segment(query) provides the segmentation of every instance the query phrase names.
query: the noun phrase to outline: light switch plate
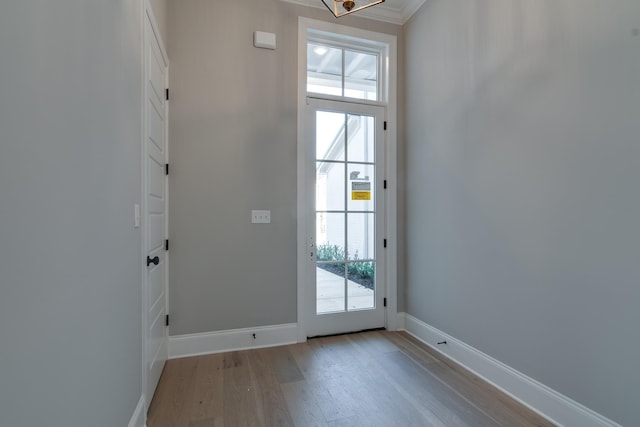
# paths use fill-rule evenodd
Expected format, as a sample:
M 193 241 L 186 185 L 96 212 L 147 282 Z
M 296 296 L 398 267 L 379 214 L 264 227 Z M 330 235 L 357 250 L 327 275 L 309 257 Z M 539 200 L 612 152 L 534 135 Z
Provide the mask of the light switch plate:
M 252 210 L 251 215 L 251 222 L 254 223 L 271 223 L 271 211 L 269 210 Z

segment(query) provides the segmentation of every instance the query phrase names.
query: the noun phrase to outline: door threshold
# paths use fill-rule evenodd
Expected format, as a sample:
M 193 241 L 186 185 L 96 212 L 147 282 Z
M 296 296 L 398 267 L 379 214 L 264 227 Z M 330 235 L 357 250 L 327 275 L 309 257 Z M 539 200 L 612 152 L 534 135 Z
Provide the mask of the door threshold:
M 311 337 L 307 337 L 307 339 L 311 339 L 322 338 L 340 336 L 345 335 L 356 334 L 365 332 L 382 331 L 386 330 L 386 328 L 384 327 L 379 327 L 381 328 L 377 328 L 363 329 L 364 330 L 345 332 L 332 334 L 322 335 L 316 335 Z

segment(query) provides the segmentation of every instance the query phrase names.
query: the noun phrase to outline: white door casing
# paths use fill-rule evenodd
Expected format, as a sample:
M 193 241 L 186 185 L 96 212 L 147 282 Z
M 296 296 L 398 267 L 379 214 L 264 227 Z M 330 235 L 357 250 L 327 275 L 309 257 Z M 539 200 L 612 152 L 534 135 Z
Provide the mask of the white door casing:
M 373 102 L 362 100 L 356 102 L 384 107 L 386 125 L 384 155 L 384 175 L 387 181 L 384 210 L 385 214 L 384 234 L 387 240 L 387 246 L 384 252 L 384 259 L 386 268 L 385 279 L 387 304 L 385 314 L 385 327 L 389 330 L 396 330 L 397 326 L 398 297 L 397 284 L 397 104 L 397 39 L 395 35 L 384 34 L 307 18 L 298 17 L 298 107 L 297 162 L 298 179 L 297 186 L 297 302 L 298 312 L 297 321 L 299 342 L 303 342 L 312 334 L 308 333 L 309 295 L 312 291 L 309 286 L 310 268 L 316 268 L 309 261 L 310 245 L 315 243 L 309 240 L 309 228 L 314 219 L 315 212 L 310 209 L 307 200 L 309 189 L 308 175 L 313 176 L 308 166 L 309 145 L 306 125 L 307 119 L 305 115 L 309 94 L 307 90 L 307 48 L 310 34 L 330 34 L 332 39 L 341 38 L 350 46 L 363 41 L 368 45 L 372 43 L 380 48 L 382 86 L 379 101 Z M 320 96 L 325 99 L 344 100 L 334 96 Z
M 168 79 L 168 59 L 160 37 L 148 2 L 146 2 L 144 18 L 144 35 L 143 58 L 144 70 L 143 91 L 143 144 L 142 153 L 143 199 L 142 236 L 143 260 L 142 309 L 143 317 L 143 390 L 145 397 L 145 409 L 148 409 L 168 355 L 168 333 L 166 323 L 168 308 L 168 255 L 165 244 L 168 234 L 168 203 L 166 167 L 168 163 L 168 108 L 166 94 Z

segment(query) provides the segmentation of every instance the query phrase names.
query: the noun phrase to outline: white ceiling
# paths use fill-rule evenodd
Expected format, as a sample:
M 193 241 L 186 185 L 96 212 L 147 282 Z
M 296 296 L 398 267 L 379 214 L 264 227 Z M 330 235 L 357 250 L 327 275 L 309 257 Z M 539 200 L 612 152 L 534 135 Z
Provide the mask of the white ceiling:
M 407 22 L 410 17 L 418 10 L 425 0 L 385 0 L 384 3 L 354 13 L 354 15 L 391 23 L 402 25 Z M 282 0 L 292 3 L 325 9 L 326 11 L 326 7 L 322 2 L 322 0 Z M 356 6 L 359 0 L 355 0 Z M 327 10 L 329 14 L 331 13 Z

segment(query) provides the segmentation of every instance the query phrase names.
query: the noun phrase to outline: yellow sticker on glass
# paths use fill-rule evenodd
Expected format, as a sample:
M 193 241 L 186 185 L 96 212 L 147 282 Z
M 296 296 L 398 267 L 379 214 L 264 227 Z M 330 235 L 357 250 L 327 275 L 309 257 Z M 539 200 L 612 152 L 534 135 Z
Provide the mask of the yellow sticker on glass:
M 371 192 L 369 191 L 352 191 L 352 200 L 371 200 Z

